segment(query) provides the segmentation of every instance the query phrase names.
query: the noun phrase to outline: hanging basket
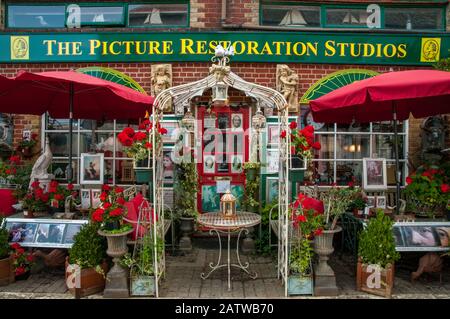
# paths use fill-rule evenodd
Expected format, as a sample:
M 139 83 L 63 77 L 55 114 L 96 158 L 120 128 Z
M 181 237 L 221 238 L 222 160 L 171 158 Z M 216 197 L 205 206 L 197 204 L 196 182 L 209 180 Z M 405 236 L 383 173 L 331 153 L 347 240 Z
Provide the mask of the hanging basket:
M 133 168 L 136 169 L 148 169 L 152 168 L 152 164 L 153 164 L 152 158 L 145 158 L 147 159 L 139 160 L 134 159 L 133 162 Z

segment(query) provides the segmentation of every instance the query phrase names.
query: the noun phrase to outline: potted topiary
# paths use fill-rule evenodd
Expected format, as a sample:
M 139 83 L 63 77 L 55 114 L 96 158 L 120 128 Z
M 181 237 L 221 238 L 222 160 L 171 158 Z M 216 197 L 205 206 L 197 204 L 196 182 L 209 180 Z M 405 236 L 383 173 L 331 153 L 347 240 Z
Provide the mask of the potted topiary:
M 393 222 L 389 217 L 384 214 L 382 209 L 378 209 L 376 217 L 370 220 L 367 226 L 362 232 L 359 237 L 357 273 L 357 289 L 363 291 L 386 297 L 391 297 L 394 280 L 394 262 L 400 258 L 400 254 L 395 249 L 395 240 L 392 228 Z
M 9 234 L 8 230 L 6 228 L 6 223 L 2 222 L 5 220 L 0 215 L 0 286 L 8 285 L 14 281 L 13 263 L 11 256 L 11 248 L 8 242 Z
M 259 169 L 260 169 L 261 165 L 261 163 L 257 162 L 247 162 L 243 164 L 244 171 L 245 169 L 246 179 L 248 181 L 253 181 L 255 180 Z
M 103 291 L 105 286 L 105 274 L 108 269 L 106 261 L 106 242 L 104 238 L 98 234 L 99 224 L 95 223 L 88 223 L 83 226 L 74 238 L 74 243 L 72 247 L 69 251 L 69 255 L 66 260 L 66 283 L 71 293 L 74 294 L 75 298 L 79 298 Z

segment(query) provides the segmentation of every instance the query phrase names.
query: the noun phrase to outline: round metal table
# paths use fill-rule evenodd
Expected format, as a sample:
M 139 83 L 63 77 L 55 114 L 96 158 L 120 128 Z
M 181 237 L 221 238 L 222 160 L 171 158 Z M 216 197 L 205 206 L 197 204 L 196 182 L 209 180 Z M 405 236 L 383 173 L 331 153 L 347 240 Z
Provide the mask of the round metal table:
M 216 270 L 220 268 L 227 267 L 228 273 L 228 291 L 231 291 L 231 267 L 236 267 L 246 272 L 250 278 L 255 279 L 257 278 L 257 272 L 250 273 L 249 269 L 249 264 L 247 261 L 244 266 L 240 261 L 239 250 L 239 240 L 242 233 L 248 234 L 248 228 L 257 225 L 261 222 L 261 216 L 255 213 L 245 212 L 238 212 L 236 218 L 230 219 L 223 218 L 219 213 L 208 213 L 202 214 L 198 217 L 197 222 L 205 227 L 210 228 L 210 234 L 216 233 L 219 241 L 219 255 L 216 265 L 212 261 L 209 265 L 211 269 L 208 274 L 202 273 L 200 278 L 206 279 Z M 238 233 L 237 244 L 236 248 L 237 264 L 231 263 L 230 256 L 230 239 L 231 233 Z M 222 254 L 221 234 L 226 234 L 228 239 L 227 244 L 227 263 L 221 264 Z

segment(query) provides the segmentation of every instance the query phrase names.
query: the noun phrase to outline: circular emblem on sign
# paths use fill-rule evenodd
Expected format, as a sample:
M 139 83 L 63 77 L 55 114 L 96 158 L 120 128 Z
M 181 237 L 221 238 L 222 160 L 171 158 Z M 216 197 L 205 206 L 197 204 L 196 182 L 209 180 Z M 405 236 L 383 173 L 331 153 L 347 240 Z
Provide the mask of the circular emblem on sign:
M 15 38 L 13 42 L 13 47 L 12 45 L 14 56 L 17 58 L 23 58 L 27 55 L 28 49 L 28 45 L 27 41 L 23 38 Z
M 433 39 L 429 39 L 425 41 L 423 45 L 422 52 L 424 58 L 431 61 L 435 61 L 437 56 L 439 52 L 438 51 L 439 45 L 437 41 Z

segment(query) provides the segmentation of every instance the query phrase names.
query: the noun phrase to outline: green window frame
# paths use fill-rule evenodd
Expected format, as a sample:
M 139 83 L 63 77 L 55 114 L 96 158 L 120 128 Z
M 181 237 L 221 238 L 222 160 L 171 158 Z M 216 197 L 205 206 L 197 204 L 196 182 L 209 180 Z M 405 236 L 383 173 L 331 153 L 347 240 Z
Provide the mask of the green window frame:
M 380 6 L 381 14 L 380 28 L 375 28 L 375 30 L 405 30 L 411 32 L 425 31 L 430 32 L 441 32 L 446 30 L 446 6 L 449 2 L 442 0 L 436 0 L 434 5 L 428 4 L 379 4 L 375 2 L 374 3 Z M 386 28 L 386 11 L 393 8 L 416 9 L 438 9 L 441 13 L 441 21 L 439 21 L 435 29 L 428 28 L 426 29 L 413 28 L 409 30 L 401 28 Z M 277 6 L 284 7 L 288 6 L 293 8 L 301 6 L 308 6 L 306 7 L 316 6 L 320 7 L 320 28 L 325 29 L 352 29 L 373 30 L 365 24 L 336 24 L 328 23 L 327 20 L 330 10 L 337 9 L 364 9 L 364 12 L 370 3 L 360 4 L 318 4 L 303 2 L 294 3 L 292 2 L 273 2 L 265 0 L 261 0 L 259 8 L 259 25 L 266 26 L 269 24 L 263 24 L 263 11 L 266 6 Z M 298 30 L 308 29 L 308 26 L 298 26 Z M 296 27 L 294 26 L 286 26 L 289 27 Z M 311 28 L 317 28 L 316 26 Z
M 7 2 L 5 8 L 5 22 L 6 28 L 17 29 L 66 29 L 68 14 L 67 9 L 69 5 L 74 4 L 79 5 L 81 9 L 90 7 L 103 8 L 117 8 L 122 7 L 122 9 L 120 21 L 81 21 L 81 27 L 117 27 L 140 28 L 188 28 L 190 24 L 190 1 L 184 0 L 179 1 L 169 0 L 164 1 L 142 2 L 131 2 L 127 3 L 123 2 L 96 2 L 92 3 L 88 2 L 75 3 L 63 2 L 34 3 L 28 2 L 19 3 Z M 129 22 L 129 7 L 136 5 L 148 5 L 185 5 L 186 7 L 186 24 L 172 24 L 148 25 L 131 26 Z M 50 25 L 34 26 L 31 24 L 28 26 L 17 26 L 11 25 L 9 17 L 10 13 L 10 7 L 64 7 L 64 20 L 63 24 L 54 26 Z M 103 18 L 99 16 L 100 20 Z

